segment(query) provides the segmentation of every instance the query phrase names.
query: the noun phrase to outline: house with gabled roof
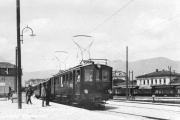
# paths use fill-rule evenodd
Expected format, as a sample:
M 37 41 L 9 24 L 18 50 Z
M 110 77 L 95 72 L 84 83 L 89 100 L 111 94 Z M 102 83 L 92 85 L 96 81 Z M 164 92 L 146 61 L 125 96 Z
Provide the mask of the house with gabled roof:
M 8 62 L 0 62 L 0 96 L 6 96 L 9 92 L 9 88 L 11 88 L 11 90 L 15 90 L 17 86 L 16 87 L 15 74 L 15 65 L 12 64 Z

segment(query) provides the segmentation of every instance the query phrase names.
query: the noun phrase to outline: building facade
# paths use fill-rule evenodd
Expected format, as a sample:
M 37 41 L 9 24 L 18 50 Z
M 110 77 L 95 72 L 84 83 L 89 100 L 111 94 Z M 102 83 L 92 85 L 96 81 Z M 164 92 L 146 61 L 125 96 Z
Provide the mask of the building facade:
M 15 90 L 16 88 L 16 84 L 17 84 L 15 80 L 15 65 L 12 64 L 7 62 L 0 62 L 0 96 L 3 96 L 8 94 L 9 92 L 9 88 L 10 86 L 12 90 Z
M 175 72 L 176 71 L 169 71 L 165 70 L 159 71 L 157 68 L 156 71 L 151 73 L 146 74 L 139 76 L 135 77 L 137 78 L 137 85 L 139 86 L 139 90 L 135 90 L 140 94 L 149 95 L 153 94 L 159 96 L 179 96 L 180 92 L 180 83 L 179 78 L 180 80 L 180 74 Z
M 157 68 L 155 72 L 154 72 L 142 75 L 136 77 L 136 80 L 130 81 L 129 83 L 128 90 L 129 95 L 142 96 L 150 96 L 154 95 L 159 96 L 180 96 L 180 74 L 175 72 L 176 71 L 170 71 L 164 70 L 160 71 L 159 72 Z M 125 95 L 126 93 L 127 88 L 126 87 L 126 81 L 123 83 L 118 84 L 118 86 L 113 86 L 114 90 L 114 93 L 120 95 Z

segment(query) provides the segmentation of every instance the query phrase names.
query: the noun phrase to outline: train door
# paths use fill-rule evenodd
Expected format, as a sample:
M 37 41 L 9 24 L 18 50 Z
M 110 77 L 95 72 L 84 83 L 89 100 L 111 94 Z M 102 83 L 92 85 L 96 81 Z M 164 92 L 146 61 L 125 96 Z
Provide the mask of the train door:
M 72 78 L 73 82 L 72 80 L 73 84 L 73 93 L 72 97 L 74 100 L 75 96 L 75 87 L 76 75 L 76 70 L 73 70 L 72 76 L 73 74 Z
M 97 93 L 101 92 L 102 76 L 102 72 L 101 68 L 99 68 L 95 66 L 93 72 L 93 76 L 94 80 L 93 78 L 94 84 L 95 93 Z
M 81 76 L 81 70 L 79 68 L 77 71 L 76 69 L 75 76 L 75 80 L 74 85 L 75 83 L 74 91 L 75 95 L 80 95 L 80 86 L 81 82 L 80 82 L 82 77 Z

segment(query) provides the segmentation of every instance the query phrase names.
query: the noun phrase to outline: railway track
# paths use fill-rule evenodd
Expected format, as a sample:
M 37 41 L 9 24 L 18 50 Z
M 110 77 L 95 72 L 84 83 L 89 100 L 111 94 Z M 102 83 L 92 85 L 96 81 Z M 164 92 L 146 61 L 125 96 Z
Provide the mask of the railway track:
M 104 110 L 97 110 L 98 112 L 108 114 L 119 115 L 117 116 L 125 115 L 132 116 L 132 118 L 135 117 L 140 117 L 140 120 L 152 120 L 150 119 L 157 120 L 166 120 L 175 119 L 179 120 L 180 116 L 180 112 L 179 108 L 180 106 L 174 106 L 176 105 L 171 106 L 165 105 L 148 104 L 142 103 L 144 104 L 138 103 L 134 103 L 122 102 L 116 103 L 118 102 L 108 102 L 108 104 L 106 104 L 106 109 Z
M 151 120 L 151 119 L 156 120 L 170 120 L 168 119 L 162 118 L 149 116 L 141 115 L 134 114 L 123 112 L 114 111 L 110 110 L 111 111 L 99 111 L 97 112 L 103 113 L 115 115 L 119 115 L 119 116 L 123 114 L 124 115 L 129 115 L 133 117 L 133 116 L 140 117 L 144 118 L 148 120 L 148 119 Z M 143 119 L 142 118 L 142 120 L 143 120 Z

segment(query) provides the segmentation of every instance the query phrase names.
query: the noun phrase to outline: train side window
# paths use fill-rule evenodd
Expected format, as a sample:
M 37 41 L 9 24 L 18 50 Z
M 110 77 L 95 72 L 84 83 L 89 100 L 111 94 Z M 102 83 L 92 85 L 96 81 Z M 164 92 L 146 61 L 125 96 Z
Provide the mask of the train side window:
M 66 77 L 67 76 L 63 75 L 63 83 L 61 84 L 65 84 L 65 81 Z
M 59 75 L 58 79 L 58 83 L 60 86 L 61 82 L 61 77 Z
M 62 88 L 63 86 L 63 77 L 60 77 L 60 82 Z
M 77 70 L 76 76 L 77 78 L 77 82 L 80 82 L 80 70 Z
M 57 77 L 55 77 L 54 84 L 55 86 L 57 83 Z
M 69 83 L 72 83 L 72 72 L 70 72 L 69 77 Z
M 61 83 L 61 77 L 59 75 L 59 86 Z
M 56 83 L 58 86 L 58 77 L 56 77 Z
M 69 74 L 66 74 L 66 84 L 68 84 L 69 80 Z

